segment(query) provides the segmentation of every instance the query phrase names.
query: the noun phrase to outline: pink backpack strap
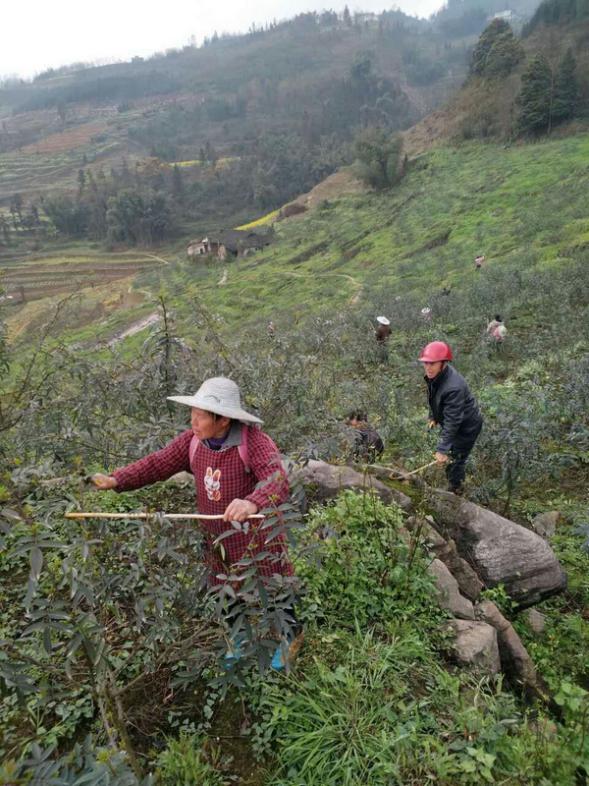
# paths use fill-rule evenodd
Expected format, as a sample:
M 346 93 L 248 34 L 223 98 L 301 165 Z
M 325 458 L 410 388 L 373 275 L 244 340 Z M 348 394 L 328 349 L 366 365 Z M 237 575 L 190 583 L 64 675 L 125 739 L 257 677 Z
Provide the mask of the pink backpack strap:
M 248 442 L 249 430 L 247 426 L 243 424 L 241 432 L 241 442 L 238 448 L 239 455 L 245 469 L 246 473 L 252 472 L 248 462 Z M 192 465 L 200 440 L 195 436 L 193 436 L 189 446 L 189 464 Z
M 248 426 L 244 424 L 241 431 L 241 442 L 238 447 L 238 451 L 246 472 L 246 473 L 250 473 L 251 471 L 248 460 L 248 450 L 249 428 Z
M 197 436 L 193 436 L 190 443 L 189 448 L 189 464 L 192 465 L 196 451 L 198 447 L 200 441 Z

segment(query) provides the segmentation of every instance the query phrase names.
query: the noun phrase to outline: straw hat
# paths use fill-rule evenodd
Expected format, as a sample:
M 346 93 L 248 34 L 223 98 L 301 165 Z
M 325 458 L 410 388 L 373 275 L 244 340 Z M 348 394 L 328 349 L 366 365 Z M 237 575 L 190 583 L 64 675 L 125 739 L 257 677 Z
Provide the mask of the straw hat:
M 227 377 L 216 377 L 205 380 L 197 392 L 192 396 L 169 396 L 168 400 L 205 410 L 216 414 L 247 423 L 255 423 L 262 424 L 262 420 L 247 412 L 242 408 L 240 392 L 238 385 Z
M 390 325 L 390 320 L 384 316 L 378 316 L 377 318 L 377 322 L 383 325 Z

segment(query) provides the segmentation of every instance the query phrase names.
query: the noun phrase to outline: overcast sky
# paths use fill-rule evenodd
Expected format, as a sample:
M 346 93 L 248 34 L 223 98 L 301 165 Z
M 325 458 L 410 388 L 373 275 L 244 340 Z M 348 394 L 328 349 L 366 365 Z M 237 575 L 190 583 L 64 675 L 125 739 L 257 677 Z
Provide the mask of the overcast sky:
M 256 0 L 252 2 L 236 0 L 9 0 L 3 5 L 0 23 L 0 76 L 17 75 L 29 77 L 48 68 L 81 61 L 88 62 L 115 59 L 128 60 L 134 55 L 145 56 L 168 48 L 184 46 L 194 36 L 197 42 L 213 32 L 245 32 L 253 21 L 258 24 L 290 17 L 300 12 L 328 8 L 341 11 L 347 2 L 312 0 Z M 407 13 L 418 16 L 427 16 L 443 4 L 443 0 L 400 0 L 395 4 L 376 0 L 363 0 L 357 3 L 348 1 L 350 10 L 379 11 L 397 6 Z

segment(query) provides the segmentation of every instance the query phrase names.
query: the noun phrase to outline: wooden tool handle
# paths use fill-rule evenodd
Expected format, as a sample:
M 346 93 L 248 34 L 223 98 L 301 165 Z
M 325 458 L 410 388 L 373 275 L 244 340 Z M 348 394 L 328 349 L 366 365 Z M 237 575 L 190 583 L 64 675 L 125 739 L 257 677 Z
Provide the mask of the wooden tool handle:
M 221 514 L 217 515 L 193 514 L 180 514 L 154 513 L 96 512 L 69 512 L 65 514 L 65 518 L 70 519 L 87 519 L 91 518 L 102 519 L 137 519 L 142 520 L 154 518 L 155 516 L 160 515 L 171 520 L 221 520 L 225 517 Z M 262 519 L 266 517 L 261 514 L 248 515 L 248 519 Z

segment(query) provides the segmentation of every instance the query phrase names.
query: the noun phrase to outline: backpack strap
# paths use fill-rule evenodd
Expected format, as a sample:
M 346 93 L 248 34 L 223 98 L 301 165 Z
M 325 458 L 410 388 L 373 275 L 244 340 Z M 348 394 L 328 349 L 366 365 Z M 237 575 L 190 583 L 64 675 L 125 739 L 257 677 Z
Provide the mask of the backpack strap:
M 246 473 L 250 473 L 251 469 L 248 462 L 248 442 L 249 430 L 247 426 L 243 424 L 241 432 L 241 442 L 238 447 L 239 456 L 244 466 Z M 193 436 L 189 446 L 189 464 L 192 465 L 200 440 L 195 436 Z
M 250 473 L 251 471 L 248 460 L 248 449 L 249 427 L 243 423 L 241 431 L 241 441 L 238 447 L 238 452 L 244 466 L 246 473 Z
M 189 464 L 192 465 L 197 448 L 200 442 L 200 440 L 194 435 L 191 440 L 189 447 Z

